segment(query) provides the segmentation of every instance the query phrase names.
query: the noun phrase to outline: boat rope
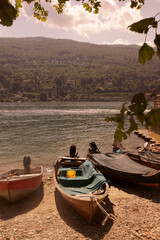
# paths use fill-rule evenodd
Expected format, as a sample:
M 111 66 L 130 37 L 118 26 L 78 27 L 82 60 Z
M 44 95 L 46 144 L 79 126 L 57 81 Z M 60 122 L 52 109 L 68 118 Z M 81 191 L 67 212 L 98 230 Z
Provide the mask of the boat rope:
M 105 226 L 106 222 L 109 218 L 113 220 L 114 221 L 116 219 L 114 215 L 112 213 L 108 213 L 102 206 L 99 202 L 97 198 L 94 196 L 93 197 L 93 198 L 97 204 L 97 205 L 100 209 L 106 216 L 102 223 L 102 226 Z

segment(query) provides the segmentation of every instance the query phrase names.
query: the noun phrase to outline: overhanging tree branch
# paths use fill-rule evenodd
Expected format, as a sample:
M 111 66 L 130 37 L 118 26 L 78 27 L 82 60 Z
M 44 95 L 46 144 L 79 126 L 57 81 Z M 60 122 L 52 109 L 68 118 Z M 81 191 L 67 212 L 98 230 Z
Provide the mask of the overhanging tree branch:
M 127 138 L 131 133 L 139 128 L 138 124 L 142 124 L 140 125 L 147 129 L 151 128 L 154 129 L 160 128 L 160 109 L 150 109 L 147 113 L 146 110 L 149 105 L 149 101 L 154 100 L 152 99 L 156 97 L 156 92 L 160 89 L 156 89 L 150 96 L 147 100 L 144 93 L 135 94 L 132 99 L 130 103 L 125 103 L 123 104 L 119 114 L 114 115 L 116 116 L 110 117 L 106 116 L 105 120 L 108 122 L 114 122 L 118 125 L 117 126 L 114 136 L 115 140 L 120 142 L 124 139 L 128 139 Z M 129 127 L 125 130 L 125 126 L 127 126 L 127 121 L 129 123 Z

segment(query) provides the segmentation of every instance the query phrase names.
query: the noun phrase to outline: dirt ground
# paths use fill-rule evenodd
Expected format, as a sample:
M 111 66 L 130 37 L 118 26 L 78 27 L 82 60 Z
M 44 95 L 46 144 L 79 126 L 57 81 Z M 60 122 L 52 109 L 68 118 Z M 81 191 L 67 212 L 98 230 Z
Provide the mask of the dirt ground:
M 115 220 L 108 219 L 104 228 L 101 224 L 105 216 L 100 210 L 97 211 L 92 224 L 88 224 L 75 210 L 66 203 L 59 193 L 55 190 L 52 177 L 50 176 L 44 176 L 42 186 L 34 193 L 28 197 L 10 205 L 5 199 L 0 199 L 0 240 L 26 240 L 30 239 L 41 240 L 59 240 L 63 239 L 68 240 L 98 240 L 102 239 L 107 240 L 137 240 L 141 239 L 160 240 L 160 191 L 141 187 L 135 185 L 118 182 L 112 180 L 112 184 L 106 203 L 105 208 L 108 213 L 114 214 Z

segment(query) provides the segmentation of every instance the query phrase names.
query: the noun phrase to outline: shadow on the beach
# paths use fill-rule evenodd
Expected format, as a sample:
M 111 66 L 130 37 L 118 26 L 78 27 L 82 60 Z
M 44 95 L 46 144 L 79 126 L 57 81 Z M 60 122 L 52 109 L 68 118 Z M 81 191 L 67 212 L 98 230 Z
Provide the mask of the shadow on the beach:
M 11 203 L 4 199 L 5 198 L 0 198 L 0 219 L 5 220 L 11 219 L 18 215 L 20 215 L 26 213 L 30 211 L 39 205 L 43 198 L 44 193 L 43 186 L 43 182 L 40 187 L 34 192 L 30 195 L 14 203 Z
M 113 220 L 112 219 L 108 219 L 104 227 L 102 225 L 102 221 L 104 220 L 105 216 L 99 208 L 93 219 L 92 224 L 90 224 L 86 221 L 75 211 L 63 198 L 58 191 L 59 190 L 55 190 L 55 200 L 58 212 L 61 217 L 66 223 L 68 225 L 76 231 L 80 233 L 86 238 L 94 240 L 101 239 L 109 232 L 113 224 Z M 103 205 L 104 209 L 109 213 L 110 213 L 114 214 L 113 207 L 113 205 L 107 197 L 105 203 L 105 205 Z
M 121 181 L 117 179 L 110 177 L 106 175 L 104 176 L 112 181 L 111 182 L 112 186 L 113 186 L 129 194 L 134 194 L 142 198 L 145 198 L 152 201 L 152 202 L 159 203 L 160 203 L 160 190 L 155 188 L 144 186 L 136 184 L 123 181 Z

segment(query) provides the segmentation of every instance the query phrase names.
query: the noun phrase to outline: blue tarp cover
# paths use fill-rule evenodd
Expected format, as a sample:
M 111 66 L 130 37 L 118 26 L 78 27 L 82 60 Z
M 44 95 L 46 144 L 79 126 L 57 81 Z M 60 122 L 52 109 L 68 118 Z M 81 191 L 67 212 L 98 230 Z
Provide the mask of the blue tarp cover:
M 59 183 L 59 186 L 66 192 L 72 195 L 81 194 L 87 194 L 87 193 L 96 191 L 100 189 L 104 189 L 102 185 L 106 182 L 107 182 L 106 178 L 101 174 L 103 173 L 98 172 L 95 170 L 91 161 L 87 161 L 83 163 L 81 168 L 73 168 L 75 169 L 69 168 L 59 168 L 59 174 L 57 178 Z M 67 178 L 67 171 L 70 170 L 75 170 L 76 172 L 77 173 L 75 178 Z

